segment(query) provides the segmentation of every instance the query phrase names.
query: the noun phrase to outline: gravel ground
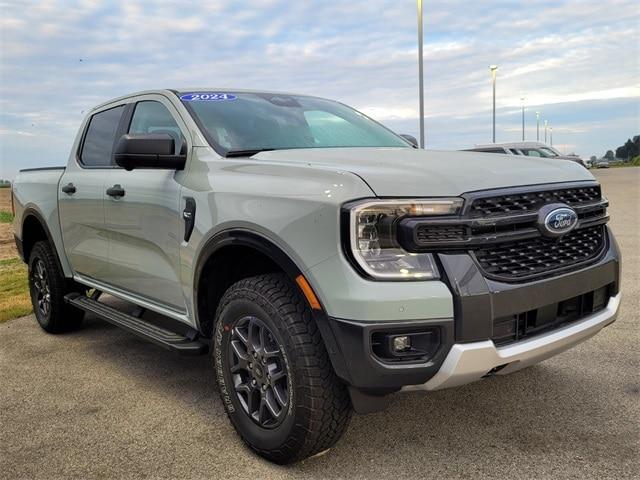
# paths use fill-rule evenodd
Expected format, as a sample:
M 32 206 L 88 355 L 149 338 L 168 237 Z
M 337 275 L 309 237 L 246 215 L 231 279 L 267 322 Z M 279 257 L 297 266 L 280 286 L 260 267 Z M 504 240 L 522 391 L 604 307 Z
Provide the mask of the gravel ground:
M 355 418 L 343 440 L 328 454 L 288 467 L 272 466 L 246 449 L 228 422 L 215 389 L 212 370 L 207 357 L 185 358 L 169 353 L 96 319 L 89 319 L 84 330 L 64 336 L 50 336 L 39 330 L 32 316 L 0 324 L 0 478 L 182 478 L 406 478 L 636 478 L 640 475 L 639 294 L 640 284 L 639 167 L 595 172 L 611 202 L 612 224 L 624 254 L 623 292 L 624 297 L 617 322 L 589 341 L 546 362 L 509 376 L 493 378 L 460 388 L 426 394 L 397 394 L 389 411 Z

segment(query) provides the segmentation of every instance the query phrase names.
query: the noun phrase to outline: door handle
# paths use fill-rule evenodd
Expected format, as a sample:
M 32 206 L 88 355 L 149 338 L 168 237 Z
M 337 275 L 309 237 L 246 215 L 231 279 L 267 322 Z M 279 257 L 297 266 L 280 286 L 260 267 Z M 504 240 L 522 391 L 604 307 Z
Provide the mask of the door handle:
M 75 193 L 76 192 L 76 188 L 73 183 L 68 183 L 67 185 L 63 186 L 61 190 L 66 194 L 71 195 Z
M 112 197 L 122 197 L 125 195 L 125 191 L 123 187 L 119 184 L 115 184 L 115 185 L 111 187 L 106 190 L 106 194 Z

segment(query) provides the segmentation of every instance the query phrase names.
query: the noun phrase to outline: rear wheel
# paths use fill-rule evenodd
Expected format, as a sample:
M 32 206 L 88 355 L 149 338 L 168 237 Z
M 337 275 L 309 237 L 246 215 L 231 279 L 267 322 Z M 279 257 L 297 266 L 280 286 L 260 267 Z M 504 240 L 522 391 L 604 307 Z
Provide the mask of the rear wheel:
M 268 274 L 242 280 L 230 287 L 223 297 L 217 310 L 213 353 L 217 379 L 221 397 L 232 423 L 248 446 L 265 458 L 278 463 L 288 463 L 308 457 L 328 449 L 336 443 L 348 426 L 352 410 L 347 390 L 334 373 L 323 342 L 307 303 L 287 278 L 281 274 Z
M 54 253 L 49 243 L 41 240 L 33 246 L 29 259 L 29 285 L 34 314 L 41 327 L 49 333 L 60 333 L 78 328 L 81 324 L 84 312 L 64 303 L 64 295 L 75 290 L 63 276 Z

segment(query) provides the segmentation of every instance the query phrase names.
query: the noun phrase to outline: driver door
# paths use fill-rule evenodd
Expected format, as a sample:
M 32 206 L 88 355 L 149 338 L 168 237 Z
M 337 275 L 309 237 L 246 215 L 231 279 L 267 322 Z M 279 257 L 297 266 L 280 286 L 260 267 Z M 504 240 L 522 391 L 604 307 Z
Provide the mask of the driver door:
M 179 251 L 181 239 L 181 226 L 180 203 L 181 185 L 175 178 L 182 174 L 170 169 L 136 169 L 129 171 L 114 166 L 108 173 L 105 185 L 107 192 L 105 199 L 105 226 L 109 240 L 109 283 L 125 292 L 154 302 L 179 312 L 186 312 L 186 303 L 181 289 Z M 178 116 L 169 102 L 161 96 L 150 96 L 149 100 L 138 101 L 133 107 L 127 133 L 134 134 L 167 133 L 176 139 L 176 153 L 180 151 L 186 129 L 178 125 Z

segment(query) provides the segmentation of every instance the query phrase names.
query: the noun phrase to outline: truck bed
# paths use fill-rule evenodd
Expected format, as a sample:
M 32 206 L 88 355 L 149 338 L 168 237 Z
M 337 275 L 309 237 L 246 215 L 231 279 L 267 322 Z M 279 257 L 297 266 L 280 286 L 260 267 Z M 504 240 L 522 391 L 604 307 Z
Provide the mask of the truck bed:
M 48 234 L 56 247 L 58 253 L 63 252 L 58 210 L 58 191 L 60 179 L 64 173 L 66 167 L 43 167 L 21 169 L 13 184 L 13 193 L 15 210 L 14 229 L 17 239 L 22 240 L 22 222 L 27 214 L 32 214 L 41 218 L 48 229 Z M 63 268 L 66 272 L 68 268 L 64 255 L 60 255 Z

